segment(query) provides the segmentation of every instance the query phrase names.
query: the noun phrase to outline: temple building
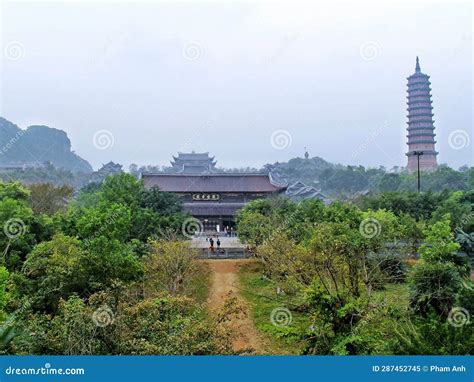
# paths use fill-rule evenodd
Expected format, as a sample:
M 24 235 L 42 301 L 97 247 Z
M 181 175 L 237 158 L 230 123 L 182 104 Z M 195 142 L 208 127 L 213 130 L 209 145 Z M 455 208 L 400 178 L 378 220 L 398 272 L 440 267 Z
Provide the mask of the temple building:
M 435 142 L 434 123 L 432 109 L 431 92 L 429 76 L 421 72 L 419 60 L 417 56 L 415 73 L 408 77 L 408 116 L 407 138 L 408 150 L 406 154 L 408 158 L 407 167 L 408 172 L 412 172 L 417 171 L 418 163 L 417 163 L 419 155 L 420 170 L 425 171 L 434 171 L 437 167 L 437 153 L 435 147 Z
M 208 152 L 202 153 L 195 153 L 194 151 L 191 153 L 183 153 L 179 152 L 177 157 L 173 156 L 173 161 L 170 162 L 172 166 L 171 172 L 175 173 L 179 173 L 198 174 L 207 172 L 212 173 L 217 171 L 215 167 L 217 161 L 214 161 L 214 157 L 210 157 Z
M 201 221 L 205 231 L 222 231 L 227 227 L 234 227 L 237 211 L 244 207 L 246 203 L 256 199 L 274 196 L 285 192 L 288 185 L 279 183 L 269 174 L 239 173 L 218 173 L 215 169 L 215 162 L 213 157 L 209 157 L 208 153 L 201 154 L 195 153 L 179 153 L 178 157 L 174 157 L 173 167 L 176 167 L 176 173 L 147 173 L 141 174 L 145 187 L 150 188 L 157 187 L 163 191 L 177 194 L 182 198 L 185 211 Z
M 288 186 L 285 193 L 292 201 L 299 202 L 303 200 L 310 199 L 317 199 L 322 200 L 324 204 L 329 205 L 332 201 L 322 193 L 321 190 L 316 188 L 312 186 L 309 186 L 304 183 L 299 181 L 293 183 Z

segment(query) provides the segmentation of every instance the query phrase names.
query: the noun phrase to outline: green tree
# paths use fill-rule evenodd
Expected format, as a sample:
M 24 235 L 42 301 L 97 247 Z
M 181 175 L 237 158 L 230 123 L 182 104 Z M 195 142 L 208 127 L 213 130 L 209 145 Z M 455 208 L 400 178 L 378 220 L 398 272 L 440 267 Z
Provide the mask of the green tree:
M 163 215 L 173 215 L 178 214 L 182 212 L 183 203 L 179 196 L 171 193 L 162 192 L 157 188 L 152 188 L 149 190 L 143 190 L 141 193 L 141 207 L 149 209 L 154 212 Z
M 29 194 L 28 189 L 23 186 L 20 182 L 15 182 L 1 183 L 0 181 L 0 200 L 3 200 L 7 198 L 25 202 L 28 200 Z
M 450 226 L 450 218 L 449 214 L 444 216 L 442 220 L 428 226 L 424 231 L 425 241 L 421 246 L 419 251 L 422 259 L 428 263 L 443 262 L 450 262 L 457 265 L 462 274 L 469 273 L 470 268 L 463 259 L 458 256 L 456 252 L 460 249 L 460 244 L 456 242 Z
M 379 183 L 379 190 L 383 192 L 390 191 L 397 191 L 399 188 L 401 183 L 400 176 L 399 174 L 394 173 L 390 173 L 388 174 L 384 174 L 381 179 Z
M 26 280 L 20 279 L 17 287 L 23 294 L 31 297 L 35 309 L 53 313 L 57 311 L 61 299 L 67 300 L 71 295 L 76 294 L 81 297 L 86 297 L 97 291 L 110 289 L 117 283 L 126 283 L 140 279 L 143 273 L 143 266 L 134 254 L 131 246 L 122 243 L 117 240 L 101 236 L 90 240 L 86 243 L 82 243 L 78 240 L 58 233 L 51 241 L 40 243 L 27 257 L 23 269 Z
M 58 233 L 51 241 L 39 243 L 27 257 L 23 267 L 23 272 L 29 282 L 26 285 L 27 289 L 23 292 L 33 296 L 33 303 L 36 309 L 40 309 L 50 312 L 55 312 L 58 307 L 60 299 L 66 299 L 71 295 L 75 293 L 84 295 L 88 287 L 88 277 L 83 266 L 84 254 L 80 247 L 80 242 L 76 239 Z
M 114 239 L 110 239 L 105 236 L 100 236 L 89 241 L 84 245 L 85 255 L 81 264 L 88 279 L 89 291 L 94 292 L 101 290 L 107 290 L 117 282 L 129 282 L 139 280 L 143 274 L 143 266 L 135 253 L 131 244 L 124 244 L 118 240 Z
M 3 324 L 7 317 L 7 315 L 5 309 L 10 299 L 10 294 L 7 288 L 9 279 L 9 273 L 7 269 L 3 266 L 0 266 L 0 324 Z
M 135 207 L 140 205 L 141 194 L 144 188 L 142 182 L 136 179 L 132 174 L 122 173 L 117 175 L 107 177 L 101 186 L 101 199 L 109 203 L 113 203 L 122 204 L 131 207 Z
M 445 200 L 444 199 L 441 203 L 432 214 L 432 221 L 436 222 L 444 219 L 445 214 L 450 214 L 451 226 L 452 229 L 458 228 L 462 229 L 463 227 L 468 225 L 469 221 L 469 216 L 471 216 L 471 222 L 474 218 L 472 217 L 473 211 L 473 202 L 468 201 L 465 197 L 465 193 L 459 191 L 451 193 Z
M 36 183 L 29 186 L 30 192 L 30 204 L 35 214 L 43 214 L 52 215 L 57 212 L 65 209 L 73 194 L 73 187 L 64 185 L 57 187 L 50 183 Z
M 322 201 L 318 199 L 308 199 L 302 201 L 297 205 L 296 209 L 285 221 L 286 224 L 285 231 L 295 242 L 299 243 L 310 239 L 313 226 L 323 220 L 326 208 Z
M 144 284 L 149 296 L 154 290 L 155 295 L 159 291 L 166 291 L 171 294 L 175 294 L 182 293 L 189 288 L 189 283 L 194 281 L 193 276 L 196 272 L 198 267 L 195 261 L 197 254 L 189 248 L 189 244 L 186 241 L 178 242 L 158 241 L 160 242 L 153 242 L 151 253 L 144 259 L 146 276 Z
M 254 211 L 249 211 L 245 209 L 239 213 L 237 217 L 237 225 L 240 239 L 244 242 L 248 243 L 253 246 L 257 246 L 262 244 L 270 237 L 271 233 L 275 226 L 275 221 L 269 217 Z
M 86 209 L 83 216 L 79 217 L 76 224 L 77 230 L 81 238 L 88 241 L 100 236 L 103 236 L 108 238 L 117 240 L 122 242 L 126 242 L 132 238 L 130 232 L 133 226 L 132 217 L 132 211 L 126 206 L 122 204 L 102 202 L 97 208 Z
M 36 243 L 35 236 L 32 230 L 32 225 L 34 220 L 33 212 L 25 201 L 17 200 L 8 197 L 0 200 L 0 247 L 7 267 L 11 270 L 19 268 L 26 255 Z
M 406 243 L 406 253 L 412 256 L 416 256 L 424 238 L 423 230 L 425 225 L 424 221 L 415 221 L 417 220 L 408 214 L 404 213 L 400 215 L 399 221 L 403 229 L 404 237 L 402 238 Z
M 58 313 L 52 320 L 50 326 L 43 326 L 40 328 L 48 330 L 44 333 L 45 338 L 46 352 L 50 354 L 77 355 L 89 355 L 106 354 L 111 350 L 107 347 L 107 343 L 103 338 L 103 334 L 94 319 L 94 310 L 89 306 L 78 296 L 72 295 L 66 300 L 61 300 Z
M 462 290 L 463 286 L 461 276 L 455 266 L 448 262 L 437 262 L 429 263 L 418 263 L 414 268 L 410 276 L 410 303 L 415 312 L 425 316 L 432 310 L 438 314 L 447 315 L 455 303 L 457 294 Z

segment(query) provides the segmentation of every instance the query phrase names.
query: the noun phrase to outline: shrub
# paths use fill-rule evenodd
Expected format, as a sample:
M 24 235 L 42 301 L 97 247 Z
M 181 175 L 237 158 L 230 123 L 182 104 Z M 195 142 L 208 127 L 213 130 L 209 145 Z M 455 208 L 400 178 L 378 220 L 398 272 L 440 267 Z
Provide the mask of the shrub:
M 459 355 L 474 354 L 474 325 L 471 321 L 457 327 L 453 326 L 447 318 L 433 312 L 424 317 L 416 317 L 412 320 L 408 320 L 399 322 L 394 332 L 397 340 L 391 350 L 392 354 L 407 355 Z
M 163 295 L 160 297 L 141 301 L 135 304 L 120 307 L 120 313 L 115 319 L 116 327 L 115 338 L 119 346 L 117 350 L 121 354 L 148 355 L 152 354 L 159 355 L 188 355 L 223 354 L 230 353 L 230 344 L 220 341 L 218 328 L 212 320 L 206 319 L 204 309 L 196 304 L 193 300 L 186 297 L 178 296 Z
M 382 258 L 379 264 L 380 269 L 387 278 L 388 282 L 395 283 L 401 283 L 405 281 L 407 272 L 407 268 L 405 264 L 402 259 L 398 256 L 394 255 L 387 255 Z
M 161 291 L 166 291 L 172 294 L 181 293 L 185 291 L 189 285 L 189 282 L 193 281 L 193 276 L 198 270 L 196 262 L 196 253 L 189 248 L 189 244 L 184 241 L 168 242 L 160 241 L 151 243 L 151 254 L 144 258 L 146 293 L 148 295 Z
M 425 317 L 431 309 L 437 313 L 446 316 L 454 305 L 457 293 L 463 288 L 462 279 L 456 266 L 451 263 L 422 263 L 416 265 L 413 269 L 410 279 L 410 304 L 414 310 Z

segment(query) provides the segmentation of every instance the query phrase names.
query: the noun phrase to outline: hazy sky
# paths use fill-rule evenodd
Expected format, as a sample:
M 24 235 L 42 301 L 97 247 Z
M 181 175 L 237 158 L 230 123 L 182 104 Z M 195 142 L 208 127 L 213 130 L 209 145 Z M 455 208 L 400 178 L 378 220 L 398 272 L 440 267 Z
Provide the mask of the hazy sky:
M 76 152 L 96 167 L 111 160 L 124 164 L 168 164 L 170 157 L 180 151 L 210 151 L 222 166 L 255 166 L 303 155 L 306 146 L 310 154 L 333 162 L 389 167 L 406 164 L 406 77 L 414 72 L 415 56 L 419 54 L 422 71 L 431 77 L 439 162 L 456 167 L 473 163 L 472 82 L 473 60 L 472 4 L 453 1 L 365 2 L 225 2 L 73 1 L 33 2 L 0 0 L 2 50 L 0 88 L 0 115 L 23 127 L 33 124 L 44 124 L 67 131 Z

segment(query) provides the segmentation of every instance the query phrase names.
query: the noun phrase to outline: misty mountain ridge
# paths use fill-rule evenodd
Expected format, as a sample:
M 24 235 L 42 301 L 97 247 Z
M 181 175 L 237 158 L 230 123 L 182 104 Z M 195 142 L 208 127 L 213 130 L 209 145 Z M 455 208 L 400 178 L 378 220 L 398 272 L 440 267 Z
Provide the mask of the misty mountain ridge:
M 71 150 L 71 142 L 67 135 L 64 131 L 46 126 L 38 125 L 29 126 L 26 130 L 21 129 L 10 121 L 0 117 L 0 167 L 35 167 L 42 166 L 45 162 L 49 162 L 59 169 L 65 169 L 75 172 L 80 172 L 89 173 L 93 171 L 92 167 L 87 160 L 83 159 Z
M 15 179 L 27 184 L 42 182 L 50 182 L 57 185 L 69 184 L 78 190 L 90 183 L 100 182 L 107 176 L 122 172 L 122 165 L 111 162 L 105 164 L 98 171 L 94 171 L 89 163 L 71 150 L 71 142 L 64 131 L 46 126 L 31 126 L 24 130 L 5 119 L 0 117 L 0 179 L 4 181 Z M 348 166 L 331 163 L 318 156 L 311 157 L 306 153 L 304 158 L 299 157 L 280 162 L 269 163 L 259 168 L 216 168 L 220 172 L 230 173 L 249 172 L 271 173 L 274 180 L 290 185 L 300 184 L 309 189 L 319 190 L 329 197 L 346 198 L 363 193 L 369 192 L 407 190 L 412 191 L 416 189 L 416 174 L 409 174 L 400 167 L 395 167 L 388 171 L 382 166 L 378 168 L 366 168 L 362 166 Z M 468 190 L 474 188 L 474 167 L 464 166 L 457 171 L 441 164 L 435 172 L 423 174 L 422 190 L 439 192 L 445 189 Z M 138 177 L 144 172 L 171 172 L 172 168 L 160 165 L 139 166 L 131 163 L 129 172 Z
M 6 168 L 25 167 L 33 168 L 43 166 L 45 162 L 50 162 L 54 167 L 75 172 L 92 173 L 93 169 L 89 162 L 79 156 L 71 150 L 71 142 L 66 133 L 62 130 L 41 125 L 31 125 L 25 131 L 13 123 L 4 118 L 0 117 L 0 167 Z M 286 162 L 278 162 L 271 164 L 267 164 L 260 168 L 219 168 L 219 172 L 273 172 L 290 181 L 303 179 L 312 184 L 324 170 L 337 168 L 339 166 L 331 163 L 319 157 L 311 158 L 294 158 Z M 156 165 L 140 166 L 133 164 L 129 167 L 131 173 L 148 172 L 170 172 L 170 167 Z

